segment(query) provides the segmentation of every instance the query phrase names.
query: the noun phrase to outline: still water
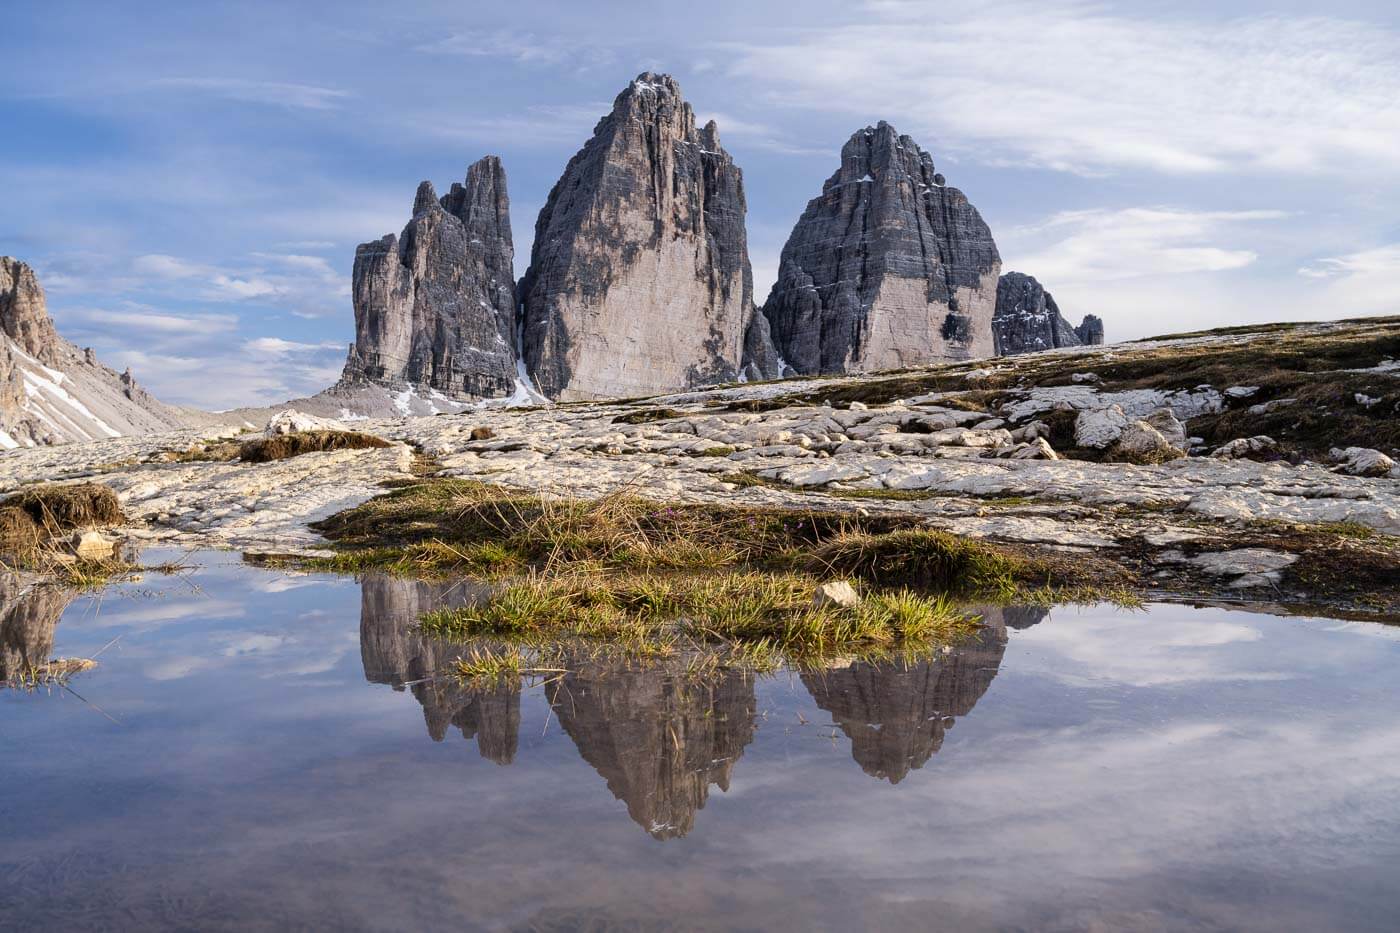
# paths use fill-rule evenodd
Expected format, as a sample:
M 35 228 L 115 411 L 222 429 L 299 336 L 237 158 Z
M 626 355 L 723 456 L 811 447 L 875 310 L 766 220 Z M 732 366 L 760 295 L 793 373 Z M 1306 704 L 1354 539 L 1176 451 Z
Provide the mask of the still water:
M 201 554 L 189 580 L 153 577 L 90 598 L 48 593 L 9 606 L 0 622 L 0 666 L 48 656 L 99 656 L 100 666 L 51 691 L 0 690 L 0 929 L 162 928 L 651 930 L 1144 929 L 1396 929 L 1400 912 L 1400 627 L 1172 605 L 992 612 L 985 635 L 934 662 L 911 667 L 861 664 L 820 674 L 726 675 L 705 685 L 584 663 L 552 683 L 480 693 L 428 675 L 462 649 L 415 634 L 417 613 L 465 597 L 461 589 L 377 578 L 290 577 L 241 565 L 231 555 Z

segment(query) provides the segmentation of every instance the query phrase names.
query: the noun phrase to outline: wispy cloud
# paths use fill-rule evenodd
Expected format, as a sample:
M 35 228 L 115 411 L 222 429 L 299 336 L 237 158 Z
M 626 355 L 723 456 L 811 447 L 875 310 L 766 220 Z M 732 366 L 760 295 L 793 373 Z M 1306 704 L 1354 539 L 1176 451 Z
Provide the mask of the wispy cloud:
M 352 96 L 350 92 L 334 88 L 306 84 L 266 81 L 227 77 L 173 77 L 158 79 L 150 83 L 152 88 L 199 93 L 233 101 L 277 106 L 296 109 L 319 110 L 338 109 Z
M 204 336 L 233 331 L 237 328 L 238 318 L 229 314 L 184 315 L 165 313 L 149 308 L 139 306 L 134 308 L 120 309 L 101 309 L 93 308 L 71 309 L 67 312 L 67 317 L 92 325 L 142 331 L 160 335 L 181 336 Z
M 1235 243 L 1241 226 L 1280 220 L 1289 214 L 1275 210 L 1231 211 L 1195 211 L 1165 207 L 1147 207 L 1116 210 L 1089 210 L 1058 213 L 1043 223 L 1011 231 L 1006 242 L 1023 246 L 1008 252 L 1008 267 L 1036 275 L 1052 287 L 1138 278 L 1228 271 L 1246 267 L 1258 260 L 1258 253 Z
M 581 41 L 577 35 L 550 34 L 544 35 L 526 31 L 500 30 L 472 30 L 452 33 L 417 46 L 414 51 L 428 54 L 503 59 L 527 65 L 553 66 L 570 65 L 586 69 L 609 67 L 615 62 L 616 54 L 606 46 Z
M 866 21 L 805 31 L 731 46 L 734 74 L 760 82 L 775 103 L 888 119 L 949 151 L 975 155 L 979 161 L 1005 159 L 1081 173 L 1142 169 L 1182 176 L 1244 169 L 1286 173 L 1344 173 L 1360 164 L 1400 174 L 1400 36 L 1369 25 L 1319 17 L 1196 21 L 1180 16 L 1153 19 L 1108 13 L 1101 5 L 908 1 L 866 3 Z
M 1400 314 L 1400 244 L 1393 244 L 1339 256 L 1323 258 L 1307 264 L 1298 270 L 1300 276 L 1322 290 L 1320 301 L 1339 314 Z

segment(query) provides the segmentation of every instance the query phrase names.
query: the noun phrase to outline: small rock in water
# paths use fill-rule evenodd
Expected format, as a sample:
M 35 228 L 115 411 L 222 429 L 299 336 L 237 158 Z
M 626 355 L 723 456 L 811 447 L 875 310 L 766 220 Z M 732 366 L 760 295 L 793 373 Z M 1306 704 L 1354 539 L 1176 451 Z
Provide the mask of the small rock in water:
M 853 608 L 861 603 L 860 595 L 848 581 L 835 581 L 822 584 L 816 589 L 813 598 L 813 605 L 817 608 L 825 608 L 833 606 L 845 608 Z

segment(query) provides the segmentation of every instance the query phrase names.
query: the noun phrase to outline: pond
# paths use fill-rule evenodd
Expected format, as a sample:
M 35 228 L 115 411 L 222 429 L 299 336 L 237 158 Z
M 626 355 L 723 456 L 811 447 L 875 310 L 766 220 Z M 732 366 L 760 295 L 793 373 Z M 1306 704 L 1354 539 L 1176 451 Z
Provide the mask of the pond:
M 469 597 L 467 586 L 281 574 L 244 565 L 232 554 L 200 553 L 186 578 L 152 576 L 89 597 L 45 592 L 9 606 L 0 631 L 0 665 L 96 654 L 99 665 L 58 686 L 0 691 L 0 928 L 681 929 L 1393 929 L 1400 906 L 1400 627 L 1185 605 L 994 610 L 977 639 L 922 664 L 857 663 L 816 673 L 724 674 L 702 680 L 579 658 L 555 679 L 481 691 L 432 674 L 464 649 L 416 633 L 419 612 Z

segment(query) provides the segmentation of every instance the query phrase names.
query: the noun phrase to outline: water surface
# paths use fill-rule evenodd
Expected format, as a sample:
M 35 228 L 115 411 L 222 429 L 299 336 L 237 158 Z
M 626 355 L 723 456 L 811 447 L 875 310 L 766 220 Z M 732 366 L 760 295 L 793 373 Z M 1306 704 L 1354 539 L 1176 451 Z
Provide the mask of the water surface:
M 155 577 L 92 597 L 42 595 L 10 607 L 0 627 L 0 666 L 46 655 L 99 656 L 100 666 L 52 692 L 0 692 L 0 927 L 25 928 L 682 929 L 1392 929 L 1400 909 L 1400 650 L 1396 627 L 1173 605 L 994 612 L 982 636 L 929 664 L 860 664 L 819 674 L 728 675 L 703 683 L 575 659 L 568 677 L 520 689 L 475 691 L 431 674 L 462 649 L 415 633 L 418 612 L 470 596 L 464 588 L 389 580 L 283 576 L 208 553 L 188 582 Z

